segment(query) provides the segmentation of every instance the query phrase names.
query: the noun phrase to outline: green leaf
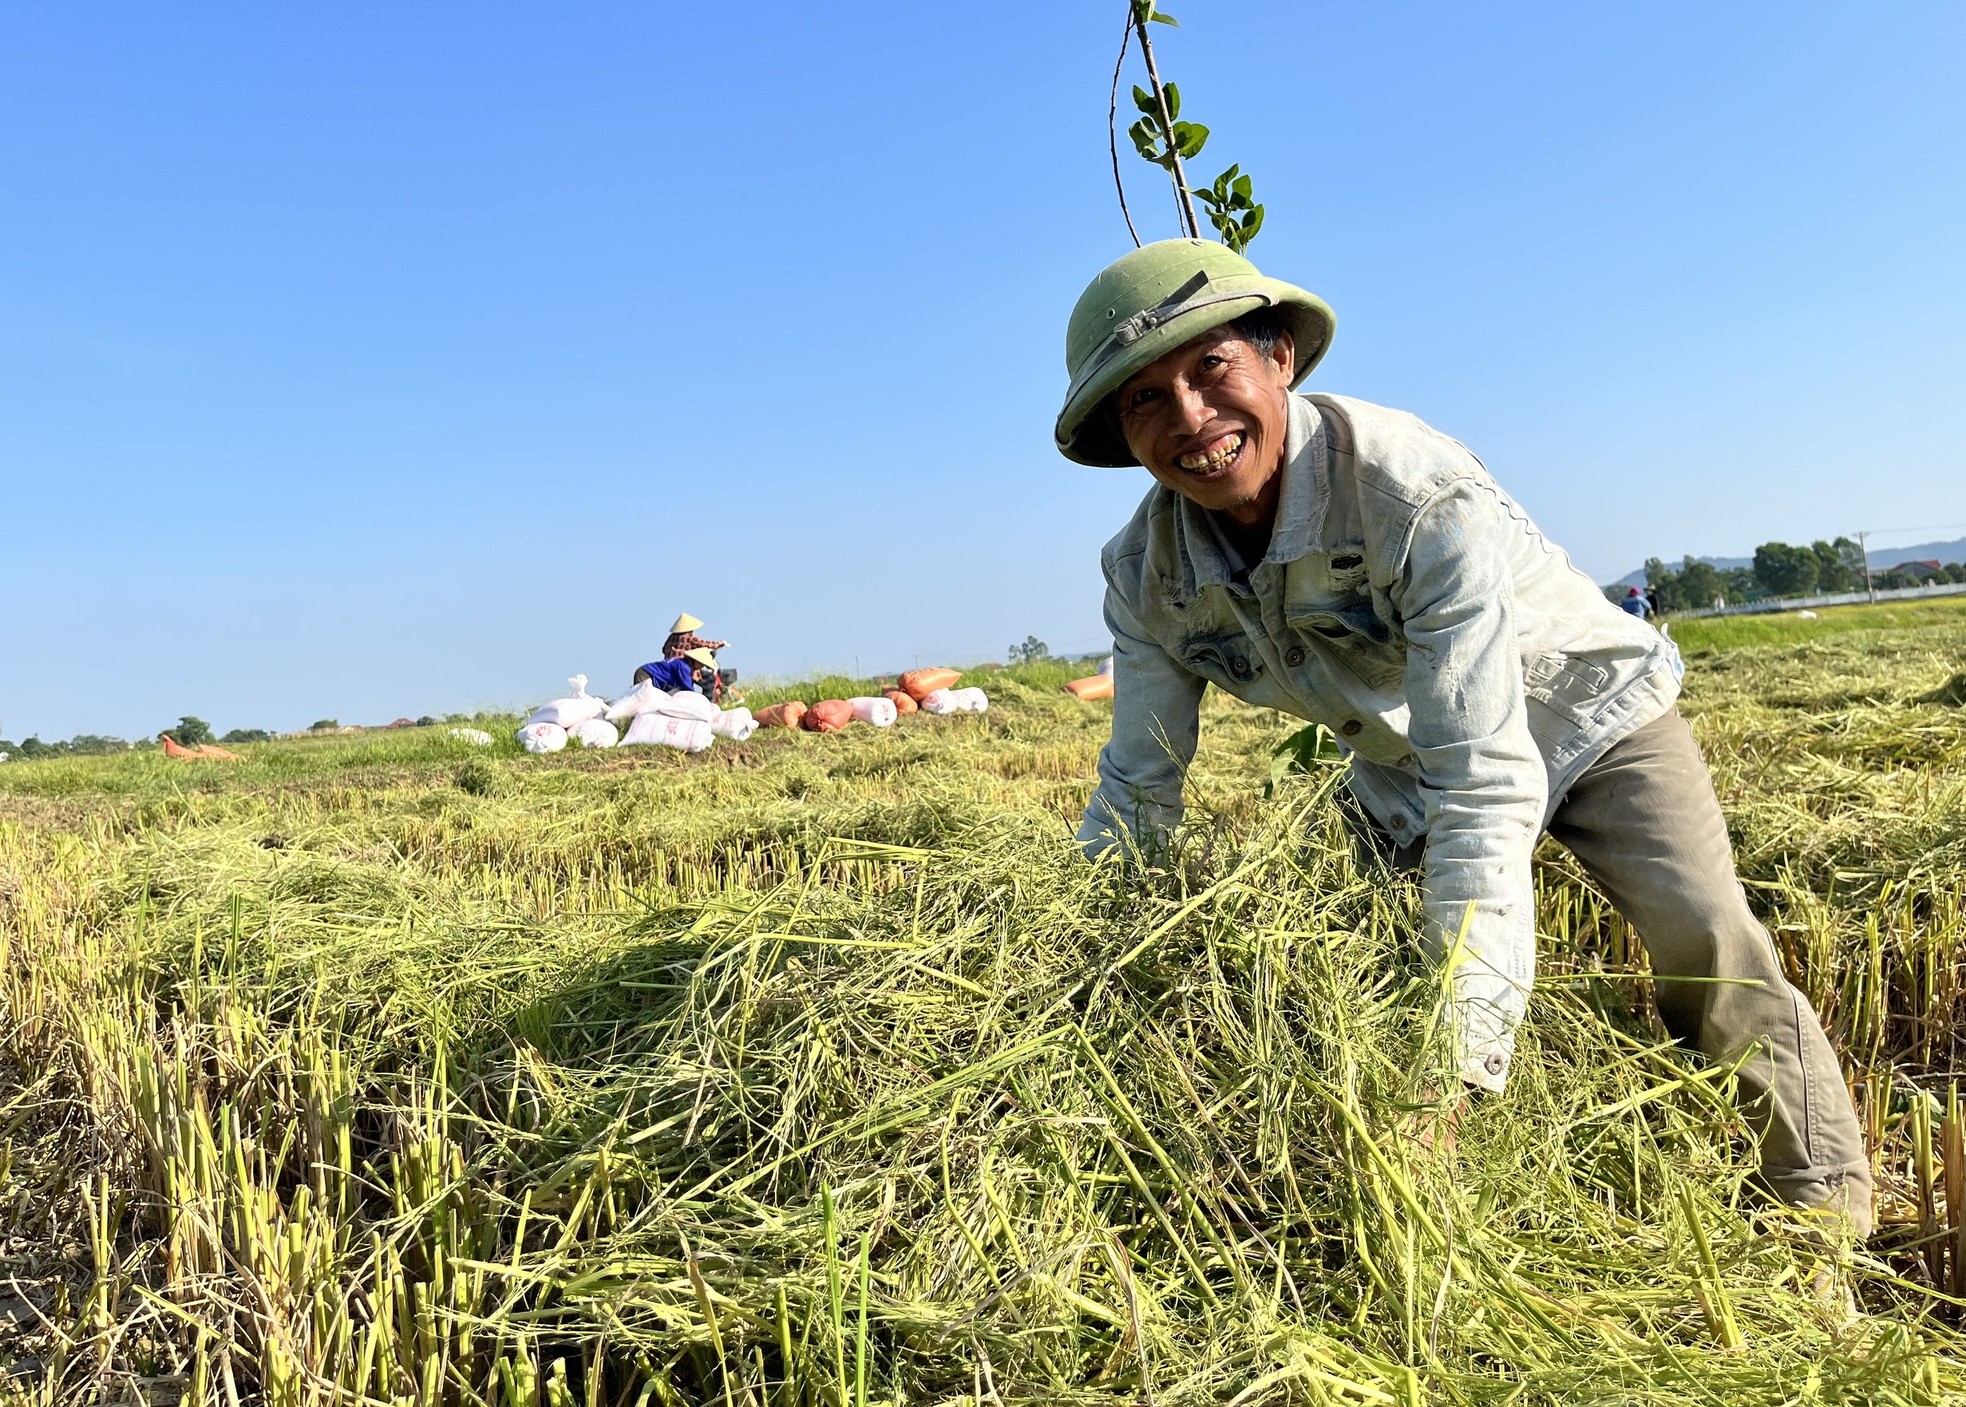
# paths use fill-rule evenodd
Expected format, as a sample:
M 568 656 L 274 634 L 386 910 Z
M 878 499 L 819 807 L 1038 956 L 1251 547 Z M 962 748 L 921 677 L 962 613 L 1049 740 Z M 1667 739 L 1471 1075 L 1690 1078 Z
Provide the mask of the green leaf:
M 1166 99 L 1169 119 L 1179 118 L 1180 110 L 1180 98 L 1178 85 L 1172 82 L 1163 84 L 1163 91 Z
M 1241 226 L 1245 242 L 1254 238 L 1263 225 L 1264 217 L 1264 206 L 1257 203 L 1243 218 Z
M 1271 756 L 1270 779 L 1267 791 L 1273 794 L 1276 787 L 1289 777 L 1313 772 L 1322 766 L 1344 763 L 1344 756 L 1337 746 L 1335 737 L 1320 725 L 1313 724 L 1288 736 L 1273 749 Z
M 1232 189 L 1236 195 L 1246 200 L 1250 198 L 1252 190 L 1251 178 L 1247 175 L 1242 175 L 1234 181 Z
M 1209 134 L 1209 129 L 1203 125 L 1184 122 L 1176 122 L 1174 130 L 1176 146 L 1183 160 L 1197 156 L 1203 148 Z
M 1149 160 L 1159 161 L 1160 153 L 1159 146 L 1154 131 L 1145 119 L 1128 127 L 1128 134 L 1140 155 Z
M 1135 84 L 1132 90 L 1133 99 L 1138 110 L 1157 120 L 1159 116 L 1159 106 L 1152 93 Z

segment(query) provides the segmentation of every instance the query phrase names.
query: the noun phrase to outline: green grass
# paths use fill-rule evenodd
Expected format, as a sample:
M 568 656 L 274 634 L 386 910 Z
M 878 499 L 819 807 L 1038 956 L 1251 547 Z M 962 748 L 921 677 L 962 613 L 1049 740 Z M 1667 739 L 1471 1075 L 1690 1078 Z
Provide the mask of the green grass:
M 1791 612 L 1669 620 L 1671 633 L 1685 651 L 1728 650 L 1750 645 L 1790 645 L 1861 630 L 1912 630 L 1930 627 L 1956 629 L 1966 624 L 1966 594 L 1929 600 L 1829 607 L 1817 612 L 1813 619 Z
M 1806 1292 L 1821 1262 L 1811 1240 L 1754 1200 L 1727 1076 L 1666 1046 L 1643 1001 L 1642 946 L 1557 851 L 1539 867 L 1544 966 L 1508 1096 L 1464 1120 L 1451 1150 L 1417 1138 L 1445 1068 L 1434 1034 L 1439 982 L 1414 959 L 1415 894 L 1358 872 L 1327 806 L 1328 772 L 1263 795 L 1271 750 L 1296 721 L 1210 697 L 1186 845 L 1167 870 L 1136 878 L 1082 863 L 1069 843 L 1111 712 L 1056 692 L 1079 668 L 1049 663 L 983 676 L 992 711 L 822 736 L 772 731 L 692 757 L 656 749 L 524 756 L 502 720 L 484 751 L 425 730 L 252 745 L 239 765 L 96 757 L 0 767 L 0 1133 L 15 1252 L 0 1348 L 14 1402 L 585 1404 L 1703 1402 L 1938 1403 L 1966 1396 L 1956 1299 L 1966 1295 L 1966 1125 L 1949 1081 L 1966 1051 L 1966 712 L 1945 692 L 1966 656 L 1966 618 L 1955 611 L 1749 644 L 1692 643 L 1687 705 L 1727 803 L 1750 892 L 1844 1049 L 1877 1157 L 1884 1230 L 1845 1271 L 1871 1314 L 1843 1329 Z M 874 681 L 824 681 L 751 699 L 864 693 Z

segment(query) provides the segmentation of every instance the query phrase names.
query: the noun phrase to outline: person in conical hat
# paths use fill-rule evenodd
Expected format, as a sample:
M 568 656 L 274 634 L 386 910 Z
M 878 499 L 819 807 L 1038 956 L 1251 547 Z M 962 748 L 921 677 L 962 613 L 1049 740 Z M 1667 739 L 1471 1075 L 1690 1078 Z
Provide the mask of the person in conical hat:
M 705 652 L 709 667 L 707 678 L 696 686 L 714 701 L 721 702 L 724 694 L 722 675 L 715 666 L 714 652 L 726 647 L 728 642 L 707 639 L 696 633 L 705 624 L 702 620 L 686 612 L 677 617 L 663 647 L 661 659 L 667 661 L 682 659 L 693 651 Z M 636 674 L 636 683 L 641 682 L 648 665 Z
M 1418 871 L 1428 955 L 1447 969 L 1454 1069 L 1444 1117 L 1503 1095 L 1534 972 L 1536 901 L 1530 857 L 1545 829 L 1576 855 L 1602 892 L 1645 938 L 1663 1021 L 1676 1038 L 1734 1066 L 1743 1110 L 1755 1124 L 1764 1188 L 1859 1240 L 1872 1228 L 1872 1182 L 1865 1141 L 1832 1044 L 1749 904 L 1735 873 L 1725 817 L 1692 734 L 1676 709 L 1682 666 L 1672 641 L 1614 605 L 1534 524 L 1466 447 L 1407 413 L 1347 397 L 1297 391 L 1330 346 L 1336 319 L 1323 301 L 1216 243 L 1182 238 L 1136 248 L 1093 278 L 1068 318 L 1068 388 L 1053 434 L 1062 455 L 1092 467 L 1144 466 L 1153 482 L 1132 518 L 1104 548 L 1105 614 L 1114 642 L 1114 722 L 1079 838 L 1089 854 L 1154 855 L 1182 814 L 1183 775 L 1197 748 L 1201 700 L 1208 685 L 1321 726 L 1349 762 L 1338 799 L 1366 865 Z
M 706 649 L 712 652 L 725 648 L 728 642 L 705 639 L 697 633 L 703 626 L 703 621 L 687 613 L 682 613 L 676 618 L 663 649 L 663 658 L 679 658 L 691 649 Z

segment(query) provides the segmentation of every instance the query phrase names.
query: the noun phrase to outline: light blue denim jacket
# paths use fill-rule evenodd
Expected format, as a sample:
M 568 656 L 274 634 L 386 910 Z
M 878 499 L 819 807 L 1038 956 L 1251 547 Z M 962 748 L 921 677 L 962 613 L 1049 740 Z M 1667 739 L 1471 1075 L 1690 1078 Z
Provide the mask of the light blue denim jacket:
M 1565 789 L 1618 739 L 1667 712 L 1678 695 L 1681 666 L 1671 641 L 1618 608 L 1543 535 L 1465 447 L 1407 414 L 1347 397 L 1292 396 L 1279 508 L 1267 553 L 1239 585 L 1236 564 L 1207 512 L 1158 485 L 1102 554 L 1115 668 L 1114 726 L 1079 840 L 1095 856 L 1126 830 L 1145 842 L 1181 819 L 1183 777 L 1197 745 L 1199 708 L 1205 685 L 1328 726 L 1351 756 L 1346 784 L 1395 843 L 1423 843 L 1423 893 L 1429 942 L 1436 957 L 1451 957 L 1452 1010 L 1464 1079 L 1500 1091 L 1534 972 L 1533 845 Z

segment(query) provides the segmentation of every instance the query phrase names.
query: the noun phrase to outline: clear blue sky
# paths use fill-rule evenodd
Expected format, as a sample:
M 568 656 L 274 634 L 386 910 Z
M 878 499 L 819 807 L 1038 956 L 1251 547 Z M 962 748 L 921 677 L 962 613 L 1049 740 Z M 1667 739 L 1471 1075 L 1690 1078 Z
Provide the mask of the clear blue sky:
M 575 670 L 617 690 L 685 607 L 734 643 L 726 662 L 752 673 L 989 657 L 1032 632 L 1061 648 L 1100 641 L 1098 550 L 1147 486 L 1143 473 L 1078 469 L 1051 451 L 1065 313 L 1087 277 L 1129 246 L 1110 191 L 1104 111 L 1123 3 L 958 5 L 15 4 L 0 11 L 0 532 L 0 733 L 147 735 L 190 711 L 225 729 L 388 718 L 548 697 Z M 1253 256 L 1336 306 L 1340 331 L 1315 385 L 1404 407 L 1465 440 L 1588 572 L 1607 581 L 1652 555 L 1744 552 L 1761 540 L 1966 522 L 1966 291 L 1965 10 L 1955 4 L 1352 5 L 1186 0 L 1160 54 L 1213 139 L 1203 167 L 1242 161 L 1270 211 Z M 1150 237 L 1175 233 L 1155 172 L 1128 157 L 1135 207 Z

